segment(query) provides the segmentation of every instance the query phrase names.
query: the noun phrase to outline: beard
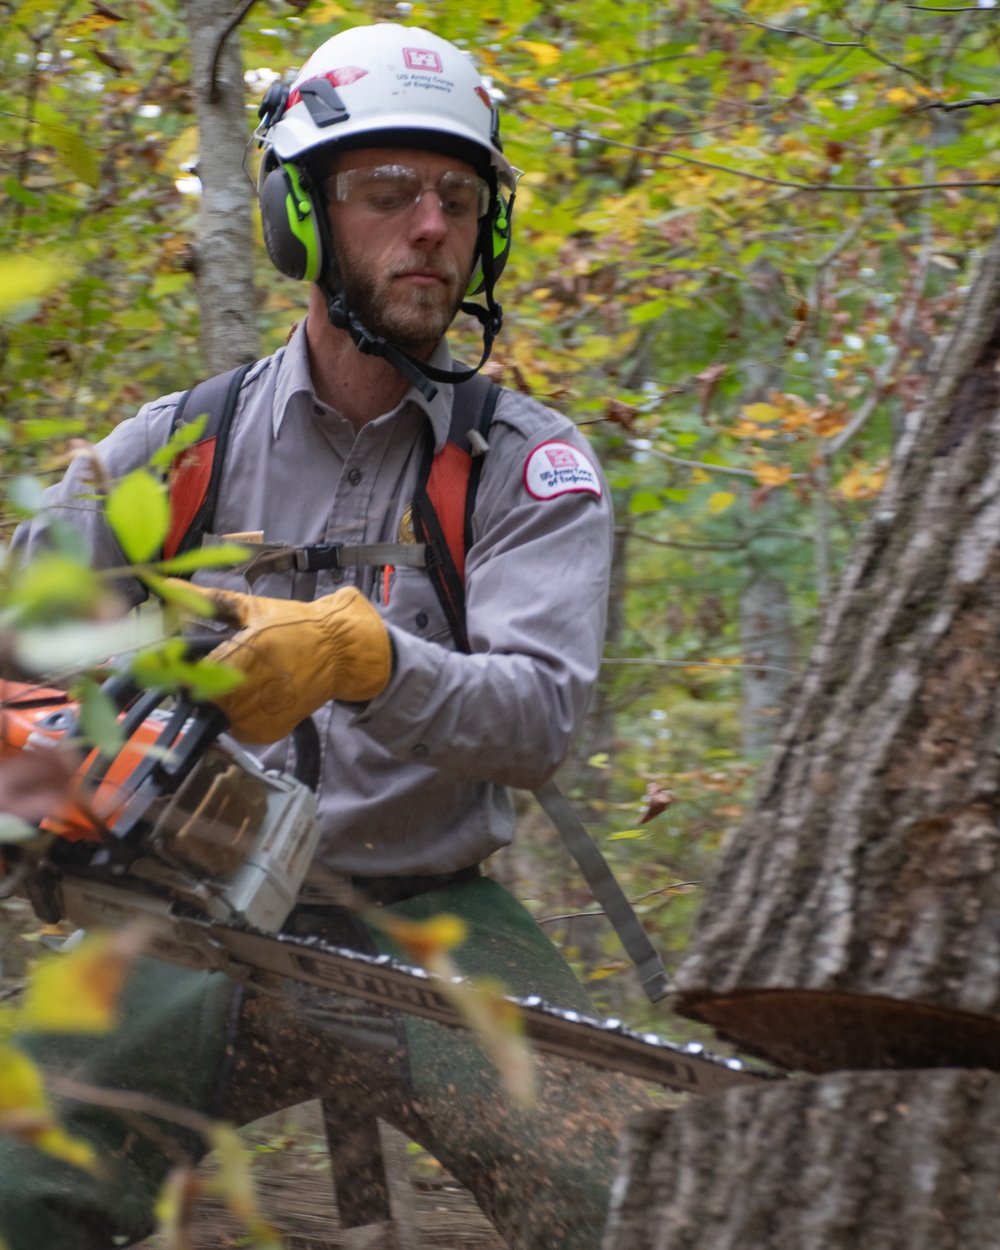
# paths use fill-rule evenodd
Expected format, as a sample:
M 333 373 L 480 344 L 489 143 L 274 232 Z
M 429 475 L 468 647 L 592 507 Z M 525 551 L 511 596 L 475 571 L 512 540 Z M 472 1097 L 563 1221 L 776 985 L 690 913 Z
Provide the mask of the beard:
M 373 333 L 413 354 L 430 354 L 447 330 L 463 302 L 471 274 L 462 275 L 442 262 L 431 264 L 425 256 L 419 255 L 378 274 L 351 260 L 338 248 L 338 262 L 348 309 Z M 431 268 L 443 281 L 427 286 L 399 283 L 395 279 L 414 268 Z

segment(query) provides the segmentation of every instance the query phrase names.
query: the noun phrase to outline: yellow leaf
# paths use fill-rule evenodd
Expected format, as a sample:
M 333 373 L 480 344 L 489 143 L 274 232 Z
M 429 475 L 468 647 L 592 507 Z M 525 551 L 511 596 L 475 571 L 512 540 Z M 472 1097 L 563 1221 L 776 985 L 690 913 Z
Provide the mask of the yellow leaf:
M 836 490 L 843 498 L 854 500 L 871 498 L 878 494 L 884 482 L 886 475 L 885 471 L 881 469 L 871 469 L 861 466 L 850 470 L 837 485 Z
M 711 481 L 712 479 L 711 475 L 703 469 L 694 469 L 691 474 L 691 482 L 698 484 L 703 484 Z
M 630 840 L 644 837 L 650 831 L 642 829 L 631 829 L 611 833 L 608 837 L 608 841 L 621 840 Z
M 520 44 L 537 62 L 541 66 L 548 66 L 556 63 L 561 58 L 561 51 L 553 45 L 545 43 L 527 40 L 519 40 Z
M 911 108 L 919 102 L 919 97 L 905 87 L 894 87 L 885 92 L 885 97 L 888 102 L 905 109 Z
M 67 35 L 79 38 L 94 34 L 114 25 L 124 19 L 94 12 L 70 24 L 66 31 Z
M 254 1250 L 281 1250 L 281 1242 L 277 1231 L 263 1219 L 258 1206 L 248 1154 L 235 1129 L 224 1123 L 218 1123 L 208 1135 L 218 1164 L 218 1173 L 205 1185 L 205 1191 L 223 1198 L 231 1214 L 245 1227 Z
M 13 1136 L 77 1167 L 97 1174 L 97 1158 L 93 1147 L 85 1141 L 72 1137 L 57 1123 L 51 1112 L 40 1069 L 28 1056 L 10 1046 L 0 1045 L 0 1134 Z
M 736 500 L 737 496 L 731 492 L 725 491 L 719 491 L 713 493 L 710 497 L 708 503 L 709 510 L 712 515 L 717 515 L 729 508 Z
M 448 983 L 444 989 L 477 1037 L 485 1052 L 495 1065 L 515 1103 L 522 1107 L 532 1106 L 535 1096 L 535 1069 L 533 1053 L 524 1032 L 523 1018 L 519 1008 L 505 996 L 505 989 L 499 982 L 478 978 Z
M 602 770 L 607 769 L 610 765 L 610 758 L 608 752 L 598 752 L 588 758 L 587 762 L 588 766 Z
M 191 1167 L 180 1165 L 171 1171 L 157 1199 L 154 1209 L 154 1215 L 157 1221 L 159 1233 L 170 1250 L 190 1250 L 189 1228 L 195 1203 L 202 1191 L 202 1183 Z
M 22 302 L 38 297 L 61 280 L 69 276 L 66 266 L 60 261 L 4 252 L 0 257 L 0 313 Z
M 454 949 L 465 941 L 468 931 L 467 925 L 461 918 L 449 913 L 441 913 L 425 921 L 414 921 L 380 911 L 368 914 L 367 919 L 396 942 L 419 966 L 435 970 L 433 966 L 435 957 Z
M 587 982 L 605 979 L 622 970 L 626 965 L 622 962 L 612 964 L 600 967 L 595 969 L 586 975 Z
M 26 1109 L 46 1112 L 48 1105 L 41 1073 L 36 1064 L 25 1054 L 11 1046 L 0 1046 L 0 1121 L 13 1112 L 20 1112 Z
M 114 1028 L 118 1021 L 117 1004 L 126 976 L 145 943 L 145 935 L 136 926 L 113 934 L 90 935 L 74 952 L 52 956 L 39 965 L 25 993 L 19 1021 L 22 1028 L 32 1031 L 82 1033 L 104 1033 Z
M 776 486 L 786 483 L 791 478 L 791 468 L 787 466 L 777 466 L 766 464 L 755 466 L 754 471 L 757 478 L 763 485 Z
M 95 1175 L 99 1174 L 98 1161 L 94 1148 L 85 1140 L 73 1137 L 54 1122 L 51 1127 L 44 1129 L 32 1138 L 32 1144 L 41 1150 L 71 1165 Z
M 779 411 L 774 405 L 763 402 L 758 402 L 743 407 L 742 414 L 746 419 L 759 423 L 767 423 L 777 420 L 781 415 Z

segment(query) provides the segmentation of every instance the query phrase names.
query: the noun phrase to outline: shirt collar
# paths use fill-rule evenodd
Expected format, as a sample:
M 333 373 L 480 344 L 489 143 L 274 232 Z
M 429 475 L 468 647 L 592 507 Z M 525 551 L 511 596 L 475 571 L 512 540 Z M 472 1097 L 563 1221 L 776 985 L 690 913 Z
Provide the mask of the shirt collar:
M 279 350 L 280 362 L 275 388 L 272 421 L 273 436 L 277 439 L 288 405 L 293 397 L 301 393 L 306 395 L 310 403 L 318 403 L 310 374 L 305 329 L 305 318 L 296 328 L 286 347 Z M 452 384 L 437 382 L 437 394 L 429 402 L 414 385 L 409 388 L 397 407 L 378 420 L 393 416 L 411 402 L 424 412 L 430 422 L 434 438 L 435 452 L 439 452 L 447 440 L 450 425 L 454 389 Z M 428 363 L 438 369 L 450 371 L 453 365 L 446 341 L 442 338 Z

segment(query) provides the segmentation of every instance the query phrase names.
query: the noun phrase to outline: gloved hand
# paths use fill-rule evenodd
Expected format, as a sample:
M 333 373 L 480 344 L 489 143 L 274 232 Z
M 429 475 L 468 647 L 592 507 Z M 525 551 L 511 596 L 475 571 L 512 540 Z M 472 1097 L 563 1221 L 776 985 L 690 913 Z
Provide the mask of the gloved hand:
M 376 609 L 356 588 L 346 588 L 312 602 L 267 598 L 185 584 L 210 602 L 218 618 L 240 628 L 237 634 L 214 649 L 208 658 L 230 665 L 245 674 L 244 680 L 234 691 L 213 700 L 229 718 L 233 736 L 245 742 L 259 744 L 274 742 L 291 732 L 298 723 L 333 698 L 355 703 L 372 699 L 385 688 L 392 673 L 392 649 L 389 634 Z

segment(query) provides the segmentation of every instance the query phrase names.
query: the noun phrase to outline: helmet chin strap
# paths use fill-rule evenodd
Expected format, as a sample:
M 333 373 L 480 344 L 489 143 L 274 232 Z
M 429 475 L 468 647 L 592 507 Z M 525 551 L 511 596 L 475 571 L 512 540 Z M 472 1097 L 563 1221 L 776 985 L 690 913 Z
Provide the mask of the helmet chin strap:
M 440 369 L 418 359 L 404 349 L 371 332 L 348 307 L 331 239 L 330 246 L 323 248 L 328 259 L 318 284 L 325 297 L 329 322 L 336 328 L 345 330 L 361 353 L 383 358 L 430 402 L 437 394 L 436 382 L 452 384 L 468 380 L 478 372 L 489 358 L 493 344 L 502 324 L 503 310 L 493 297 L 494 275 L 492 248 L 492 224 L 487 216 L 481 224 L 478 246 L 482 267 L 487 308 L 466 300 L 459 306 L 462 311 L 478 320 L 482 328 L 483 350 L 477 366 L 450 371 Z

